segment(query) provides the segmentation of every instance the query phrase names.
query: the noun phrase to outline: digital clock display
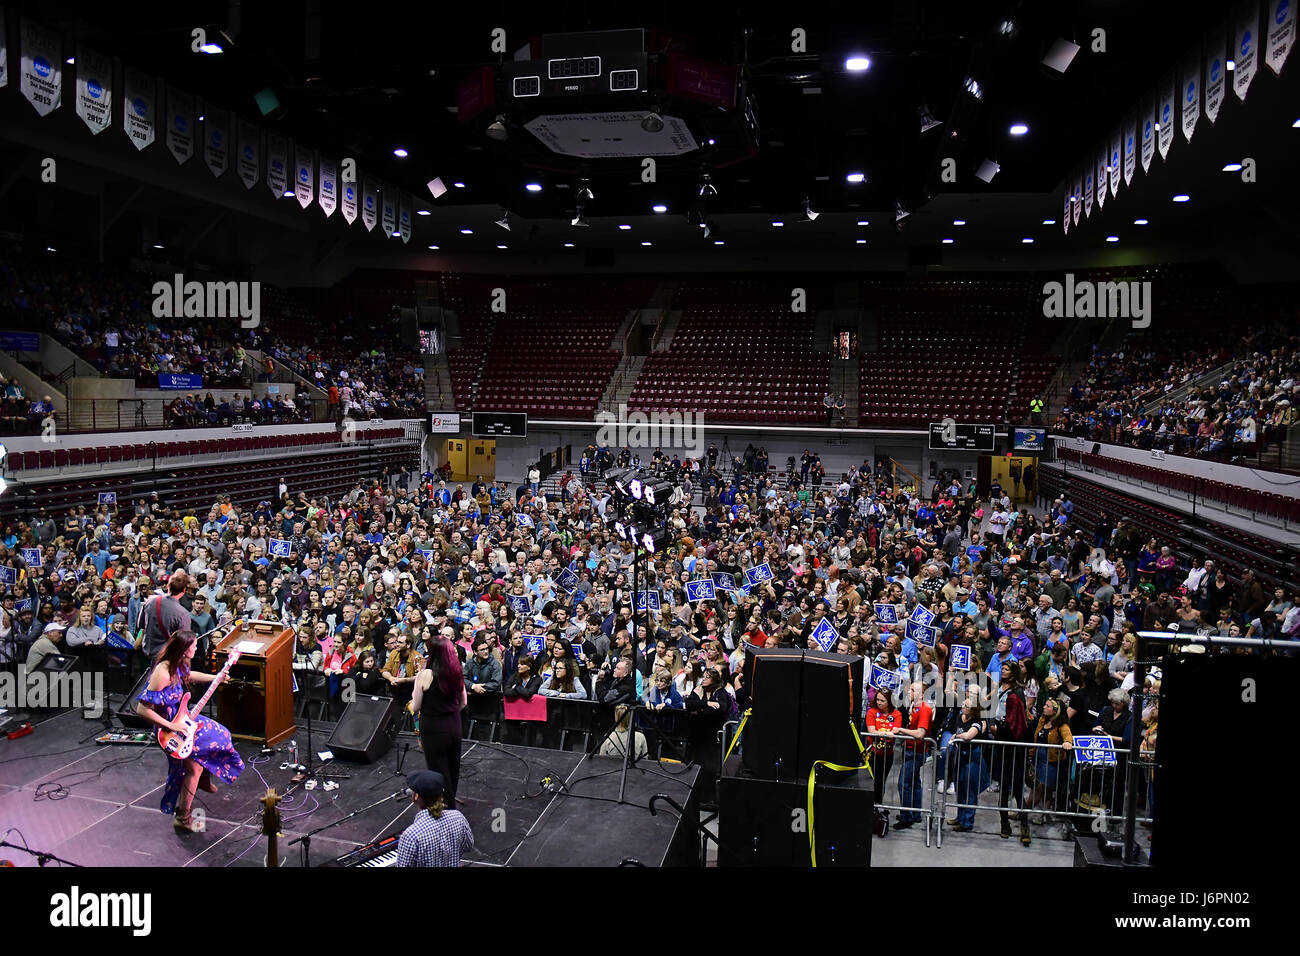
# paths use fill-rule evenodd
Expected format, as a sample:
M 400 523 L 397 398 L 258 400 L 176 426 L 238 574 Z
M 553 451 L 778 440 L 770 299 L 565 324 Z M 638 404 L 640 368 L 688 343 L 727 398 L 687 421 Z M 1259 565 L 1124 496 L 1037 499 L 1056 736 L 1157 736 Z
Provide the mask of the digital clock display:
M 578 57 L 574 58 L 553 59 L 548 61 L 548 78 L 552 80 L 597 77 L 601 75 L 601 57 Z
M 513 93 L 515 97 L 527 97 L 540 95 L 540 77 L 535 76 L 514 77 L 513 86 Z
M 639 79 L 638 70 L 632 69 L 624 69 L 622 70 L 612 70 L 610 74 L 610 91 L 626 91 L 639 89 Z

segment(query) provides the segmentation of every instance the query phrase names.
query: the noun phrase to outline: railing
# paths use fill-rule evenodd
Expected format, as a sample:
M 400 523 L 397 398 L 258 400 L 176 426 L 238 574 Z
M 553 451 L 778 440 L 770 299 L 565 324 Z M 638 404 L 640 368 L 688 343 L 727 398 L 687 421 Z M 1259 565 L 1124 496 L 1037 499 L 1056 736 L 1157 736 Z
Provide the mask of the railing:
M 57 434 L 109 431 L 127 431 L 205 427 L 227 427 L 237 424 L 311 424 L 312 418 L 290 418 L 284 415 L 269 415 L 264 412 L 257 415 L 247 413 L 233 414 L 212 419 L 217 413 L 200 412 L 182 419 L 172 419 L 165 408 L 170 403 L 164 399 L 72 399 L 67 402 L 68 413 L 65 419 L 56 423 Z M 23 434 L 41 434 L 40 421 Z M 326 417 L 322 414 L 315 416 L 315 421 L 327 421 Z

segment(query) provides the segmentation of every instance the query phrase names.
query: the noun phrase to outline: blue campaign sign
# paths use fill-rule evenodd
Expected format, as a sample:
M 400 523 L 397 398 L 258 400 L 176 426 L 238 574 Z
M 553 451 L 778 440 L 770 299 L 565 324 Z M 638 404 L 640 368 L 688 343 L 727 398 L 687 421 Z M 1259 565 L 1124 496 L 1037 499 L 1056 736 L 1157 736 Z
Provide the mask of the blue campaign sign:
M 529 515 L 523 514 L 518 514 L 516 517 L 516 524 L 518 527 L 535 528 L 535 524 L 533 520 Z
M 715 600 L 717 596 L 715 584 L 711 579 L 690 581 L 684 583 L 688 602 L 694 603 L 700 601 Z
M 0 333 L 0 350 L 7 351 L 17 351 L 40 352 L 40 344 L 39 333 L 30 333 L 5 331 Z
M 651 611 L 658 612 L 661 610 L 661 596 L 659 590 L 655 590 L 647 592 L 637 592 L 635 608 L 638 611 L 644 611 L 647 607 L 647 602 Z
M 26 598 L 15 602 L 15 610 L 19 612 L 30 610 L 32 610 L 32 598 Z
M 901 682 L 898 672 L 885 669 L 871 663 L 870 685 L 878 689 L 896 690 Z
M 291 541 L 284 539 L 275 539 L 273 538 L 269 540 L 268 554 L 270 557 L 289 558 L 292 553 L 292 546 Z
M 918 644 L 933 648 L 937 640 L 939 629 L 933 626 L 917 624 L 909 620 L 907 623 L 905 636 L 910 638 Z
M 545 647 L 545 642 L 544 635 L 528 635 L 525 639 L 529 654 L 535 658 L 539 658 L 544 651 Z
M 882 604 L 878 603 L 873 606 L 876 619 L 879 624 L 887 624 L 892 625 L 898 623 L 898 616 L 899 606 L 891 604 Z
M 748 584 L 752 586 L 772 581 L 774 576 L 768 563 L 766 562 L 749 569 L 745 573 Z
M 202 375 L 194 374 L 159 373 L 159 388 L 171 390 L 197 390 L 202 388 Z
M 572 570 L 566 568 L 558 577 L 556 580 L 557 585 L 566 592 L 573 592 L 579 581 L 579 576 Z
M 17 570 L 7 566 L 0 566 L 0 584 L 13 585 L 17 585 Z
M 518 616 L 526 616 L 530 611 L 530 601 L 528 595 L 508 595 L 507 600 L 515 611 Z
M 1111 766 L 1117 765 L 1117 756 L 1114 751 L 1113 740 L 1108 736 L 1074 737 L 1074 752 L 1078 763 Z
M 117 505 L 117 497 L 116 492 L 98 492 L 98 505 Z
M 953 669 L 960 670 L 969 670 L 971 659 L 971 648 L 966 645 L 953 645 L 950 650 L 950 665 Z
M 29 567 L 38 568 L 42 567 L 43 559 L 43 551 L 39 548 L 25 548 L 20 550 L 22 551 L 22 557 L 24 561 Z
M 811 635 L 812 639 L 816 641 L 823 651 L 829 652 L 835 644 L 839 636 L 835 628 L 828 619 L 823 618 Z
M 432 549 L 422 549 L 417 552 L 425 559 L 426 563 L 432 563 L 434 553 Z
M 921 625 L 928 626 L 932 624 L 935 618 L 935 613 L 931 611 L 926 607 L 922 605 L 918 605 L 913 611 L 909 619 L 913 623 Z
M 735 576 L 727 572 L 712 572 L 711 577 L 717 591 L 734 592 L 737 590 L 737 586 Z

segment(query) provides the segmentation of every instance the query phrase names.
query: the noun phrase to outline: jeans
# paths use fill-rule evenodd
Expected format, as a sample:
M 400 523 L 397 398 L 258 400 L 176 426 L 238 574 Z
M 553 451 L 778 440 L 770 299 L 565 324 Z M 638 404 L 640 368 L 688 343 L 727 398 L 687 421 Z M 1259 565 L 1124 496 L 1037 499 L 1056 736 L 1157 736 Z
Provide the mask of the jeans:
M 898 783 L 901 805 L 906 807 L 921 808 L 923 788 L 922 789 L 921 771 L 925 758 L 925 751 L 919 744 L 913 749 L 904 749 Z M 900 822 L 919 823 L 922 818 L 919 812 L 905 810 L 900 813 Z
M 978 803 L 979 795 L 990 786 L 989 773 L 984 761 L 983 748 L 978 746 L 967 747 L 968 753 L 962 753 L 957 785 L 958 803 L 963 804 L 971 804 L 969 808 L 958 809 L 957 820 L 960 825 L 968 827 L 973 826 L 976 812 L 974 805 Z
M 947 760 L 956 759 L 955 748 L 950 744 L 953 737 L 952 732 L 945 730 L 942 734 L 938 751 L 936 775 L 937 780 L 946 780 L 945 768 Z

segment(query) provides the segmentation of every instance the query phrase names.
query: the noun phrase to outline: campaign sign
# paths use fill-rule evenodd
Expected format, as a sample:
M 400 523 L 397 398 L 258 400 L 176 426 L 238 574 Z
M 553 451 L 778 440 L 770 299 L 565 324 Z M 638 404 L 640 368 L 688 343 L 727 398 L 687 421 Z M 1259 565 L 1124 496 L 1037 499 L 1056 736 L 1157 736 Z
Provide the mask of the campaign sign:
M 17 570 L 13 568 L 5 566 L 0 566 L 0 584 L 5 585 L 17 585 Z
M 654 590 L 647 592 L 638 592 L 636 598 L 635 609 L 638 611 L 645 611 L 648 603 L 649 609 L 657 613 L 661 610 L 661 596 L 659 590 Z
M 578 575 L 572 570 L 566 568 L 558 577 L 556 580 L 557 585 L 566 592 L 573 592 L 579 581 Z
M 774 576 L 768 563 L 766 562 L 749 569 L 745 573 L 748 584 L 752 586 L 772 581 Z
M 906 625 L 906 632 L 905 636 L 910 638 L 918 644 L 933 648 L 937 640 L 939 629 L 933 626 L 917 624 L 909 620 Z
M 689 581 L 685 583 L 685 589 L 688 602 L 692 603 L 709 600 L 715 600 L 717 596 L 714 581 L 706 579 L 702 580 Z
M 116 492 L 98 492 L 98 505 L 112 505 L 116 506 L 117 502 L 117 497 Z
M 873 605 L 875 615 L 877 623 L 891 625 L 899 623 L 898 613 L 899 609 L 899 605 L 877 603 Z
M 735 592 L 737 588 L 735 576 L 727 572 L 712 572 L 711 577 L 717 591 L 731 592 Z
M 835 628 L 828 619 L 823 618 L 814 630 L 811 635 L 824 652 L 829 652 L 834 647 L 839 635 Z
M 870 683 L 872 687 L 892 691 L 897 689 L 901 681 L 899 673 L 882 668 L 873 663 L 871 667 Z
M 38 568 L 42 567 L 43 557 L 43 551 L 39 548 L 25 548 L 21 550 L 23 560 L 29 567 Z
M 969 670 L 971 659 L 971 648 L 966 645 L 953 645 L 950 650 L 950 665 L 953 669 L 962 670 Z
M 525 639 L 529 654 L 535 658 L 539 658 L 543 654 L 545 647 L 545 642 L 544 635 L 528 635 Z
M 521 616 L 526 616 L 530 610 L 530 601 L 528 595 L 508 595 L 507 600 L 515 611 L 516 615 Z
M 426 563 L 432 563 L 434 553 L 432 549 L 422 549 L 417 552 L 424 558 Z
M 518 527 L 531 528 L 535 528 L 535 524 L 532 518 L 525 514 L 518 514 L 516 517 L 516 524 Z
M 275 539 L 273 538 L 269 540 L 268 555 L 273 558 L 289 558 L 292 553 L 292 546 L 291 541 L 284 539 Z
M 32 598 L 26 598 L 15 602 L 15 611 L 19 612 L 32 610 Z
M 1078 763 L 1111 766 L 1117 766 L 1117 756 L 1114 751 L 1113 740 L 1108 736 L 1074 737 L 1074 751 Z
M 913 611 L 909 619 L 912 622 L 919 625 L 928 626 L 932 624 L 936 614 L 923 605 L 918 605 Z

